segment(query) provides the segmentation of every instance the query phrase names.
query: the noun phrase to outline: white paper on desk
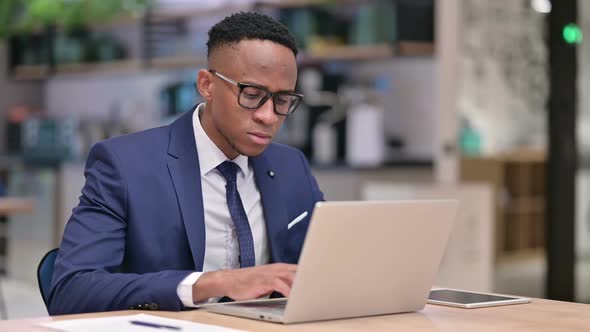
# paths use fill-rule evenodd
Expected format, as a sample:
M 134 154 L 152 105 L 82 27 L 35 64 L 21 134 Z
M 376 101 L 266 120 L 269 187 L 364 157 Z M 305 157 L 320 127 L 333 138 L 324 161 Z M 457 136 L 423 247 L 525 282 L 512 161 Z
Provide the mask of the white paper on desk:
M 41 326 L 61 331 L 70 332 L 114 332 L 118 331 L 133 332 L 166 332 L 164 331 L 173 332 L 176 330 L 135 325 L 130 323 L 132 320 L 178 327 L 180 327 L 182 332 L 235 332 L 239 330 L 217 326 L 198 323 L 144 314 L 136 314 L 138 315 L 104 317 L 100 318 L 73 319 L 37 324 Z

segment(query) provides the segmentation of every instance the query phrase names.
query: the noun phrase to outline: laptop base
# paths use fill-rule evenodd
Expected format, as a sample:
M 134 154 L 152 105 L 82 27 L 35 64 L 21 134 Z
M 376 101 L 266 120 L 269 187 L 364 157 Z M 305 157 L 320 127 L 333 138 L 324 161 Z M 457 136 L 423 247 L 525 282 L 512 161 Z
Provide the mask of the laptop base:
M 248 301 L 233 303 L 226 303 L 217 305 L 207 306 L 207 311 L 228 315 L 272 322 L 277 323 L 283 323 L 283 318 L 287 302 L 286 298 L 278 300 L 274 300 L 246 302 Z

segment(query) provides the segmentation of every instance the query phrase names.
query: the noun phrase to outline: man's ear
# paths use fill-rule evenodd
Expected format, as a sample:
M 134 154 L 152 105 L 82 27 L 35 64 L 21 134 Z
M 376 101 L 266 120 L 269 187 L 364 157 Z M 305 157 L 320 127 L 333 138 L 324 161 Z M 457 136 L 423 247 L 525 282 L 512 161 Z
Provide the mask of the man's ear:
M 198 73 L 197 78 L 197 88 L 200 94 L 205 101 L 208 102 L 212 99 L 214 85 L 212 81 L 212 74 L 205 69 L 201 69 Z

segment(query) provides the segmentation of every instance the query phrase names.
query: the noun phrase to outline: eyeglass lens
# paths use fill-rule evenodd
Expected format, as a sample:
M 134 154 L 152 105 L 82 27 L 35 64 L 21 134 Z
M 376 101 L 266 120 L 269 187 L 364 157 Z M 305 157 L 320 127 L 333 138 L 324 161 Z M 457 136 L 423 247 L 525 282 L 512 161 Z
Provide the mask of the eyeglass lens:
M 250 108 L 255 108 L 259 107 L 267 101 L 270 96 L 270 93 L 262 89 L 252 86 L 244 86 L 239 95 L 239 102 L 243 107 Z M 276 112 L 283 114 L 289 114 L 295 110 L 300 101 L 300 97 L 295 95 L 287 94 L 275 94 L 273 100 Z

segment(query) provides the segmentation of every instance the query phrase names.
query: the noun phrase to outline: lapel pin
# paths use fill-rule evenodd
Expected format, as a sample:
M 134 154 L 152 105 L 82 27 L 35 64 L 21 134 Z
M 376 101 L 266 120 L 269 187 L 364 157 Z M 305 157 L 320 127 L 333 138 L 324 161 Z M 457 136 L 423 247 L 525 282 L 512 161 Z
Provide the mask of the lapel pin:
M 266 173 L 272 178 L 274 178 L 275 174 L 274 171 L 270 170 Z

